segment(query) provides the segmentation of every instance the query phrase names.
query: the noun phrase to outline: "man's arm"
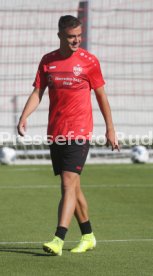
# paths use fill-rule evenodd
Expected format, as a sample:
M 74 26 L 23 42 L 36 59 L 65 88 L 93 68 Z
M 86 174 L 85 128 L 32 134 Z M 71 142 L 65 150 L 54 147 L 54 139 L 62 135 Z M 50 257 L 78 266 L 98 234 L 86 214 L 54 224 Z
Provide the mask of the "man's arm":
M 111 144 L 112 148 L 112 150 L 117 149 L 119 150 L 119 147 L 117 139 L 114 128 L 111 112 L 110 106 L 106 95 L 103 87 L 102 87 L 95 89 L 95 93 L 97 100 L 98 103 L 102 114 L 104 118 L 106 125 L 106 133 L 107 145 Z
M 27 118 L 38 106 L 42 98 L 44 91 L 43 89 L 38 88 L 34 88 L 33 92 L 32 92 L 27 101 L 24 108 L 20 118 L 19 121 L 17 128 L 19 135 L 24 136 L 26 129 L 27 121 L 26 123 Z

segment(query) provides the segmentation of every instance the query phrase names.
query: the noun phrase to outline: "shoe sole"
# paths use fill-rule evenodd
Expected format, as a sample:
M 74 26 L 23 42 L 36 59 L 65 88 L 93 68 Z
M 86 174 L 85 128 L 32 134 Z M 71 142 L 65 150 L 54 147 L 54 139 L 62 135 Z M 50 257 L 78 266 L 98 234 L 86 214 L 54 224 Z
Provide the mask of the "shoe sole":
M 54 256 L 61 256 L 62 254 L 62 252 L 56 253 L 49 247 L 48 247 L 44 245 L 43 248 L 43 249 L 45 252 Z
M 96 242 L 95 245 L 93 247 L 86 249 L 86 251 L 79 252 L 75 251 L 77 252 L 70 251 L 70 252 L 76 254 L 74 253 L 78 254 L 77 253 L 79 254 L 82 253 L 86 253 L 88 251 L 95 249 L 96 245 Z

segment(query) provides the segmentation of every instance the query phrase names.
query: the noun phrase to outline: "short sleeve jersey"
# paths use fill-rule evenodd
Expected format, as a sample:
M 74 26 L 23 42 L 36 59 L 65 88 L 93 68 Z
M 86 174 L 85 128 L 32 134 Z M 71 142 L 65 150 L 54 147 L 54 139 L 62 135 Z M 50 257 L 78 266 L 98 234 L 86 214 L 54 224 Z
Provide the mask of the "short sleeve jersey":
M 44 56 L 43 57 L 39 65 L 35 80 L 33 84 L 34 87 L 44 89 L 48 86 L 49 97 L 50 101 L 48 121 L 48 128 L 47 135 L 54 141 L 57 136 L 61 135 L 65 137 L 65 139 L 74 139 L 84 137 L 88 140 L 93 128 L 93 123 L 91 101 L 91 89 L 99 88 L 105 84 L 100 67 L 100 65 L 96 57 L 87 51 L 81 48 L 80 48 L 68 58 L 64 58 L 60 53 L 59 49 L 52 52 Z

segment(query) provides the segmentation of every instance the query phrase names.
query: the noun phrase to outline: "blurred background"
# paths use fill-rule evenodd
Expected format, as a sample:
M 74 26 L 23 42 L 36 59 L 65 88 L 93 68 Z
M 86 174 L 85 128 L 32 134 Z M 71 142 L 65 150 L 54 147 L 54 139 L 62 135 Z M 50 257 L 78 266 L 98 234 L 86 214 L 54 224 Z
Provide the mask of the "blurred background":
M 89 159 L 96 160 L 100 162 L 111 159 L 128 162 L 130 157 L 130 149 L 137 143 L 146 146 L 149 151 L 150 157 L 152 157 L 152 146 L 153 99 L 153 0 L 98 0 L 82 1 L 60 0 L 56 1 L 44 0 L 35 0 L 31 1 L 27 0 L 0 0 L 0 119 L 0 140 L 1 146 L 9 146 L 16 149 L 17 159 L 36 160 L 43 162 L 49 158 L 49 154 L 48 147 L 43 144 L 36 145 L 26 144 L 22 141 L 18 141 L 14 138 L 17 134 L 16 129 L 17 122 L 26 101 L 33 88 L 32 86 L 38 66 L 40 60 L 44 54 L 56 49 L 59 47 L 59 41 L 57 35 L 57 28 L 59 16 L 69 14 L 80 17 L 83 23 L 83 43 L 82 47 L 84 47 L 99 58 L 106 83 L 105 89 L 111 106 L 114 123 L 120 142 L 122 151 L 119 153 L 113 153 L 104 147 L 91 146 Z M 46 134 L 49 102 L 47 88 L 42 101 L 37 111 L 28 119 L 28 125 L 27 134 L 32 136 L 39 135 L 43 138 Z M 94 129 L 93 133 L 94 137 L 105 135 L 105 123 L 100 113 L 93 91 L 92 98 L 94 122 Z

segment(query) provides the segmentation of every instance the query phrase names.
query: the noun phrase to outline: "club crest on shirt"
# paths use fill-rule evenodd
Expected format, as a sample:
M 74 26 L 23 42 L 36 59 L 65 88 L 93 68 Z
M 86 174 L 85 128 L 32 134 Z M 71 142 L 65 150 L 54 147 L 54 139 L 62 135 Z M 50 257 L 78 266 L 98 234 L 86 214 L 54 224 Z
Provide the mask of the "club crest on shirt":
M 82 72 L 82 67 L 80 67 L 79 63 L 78 65 L 73 67 L 73 72 L 75 76 L 79 76 Z

